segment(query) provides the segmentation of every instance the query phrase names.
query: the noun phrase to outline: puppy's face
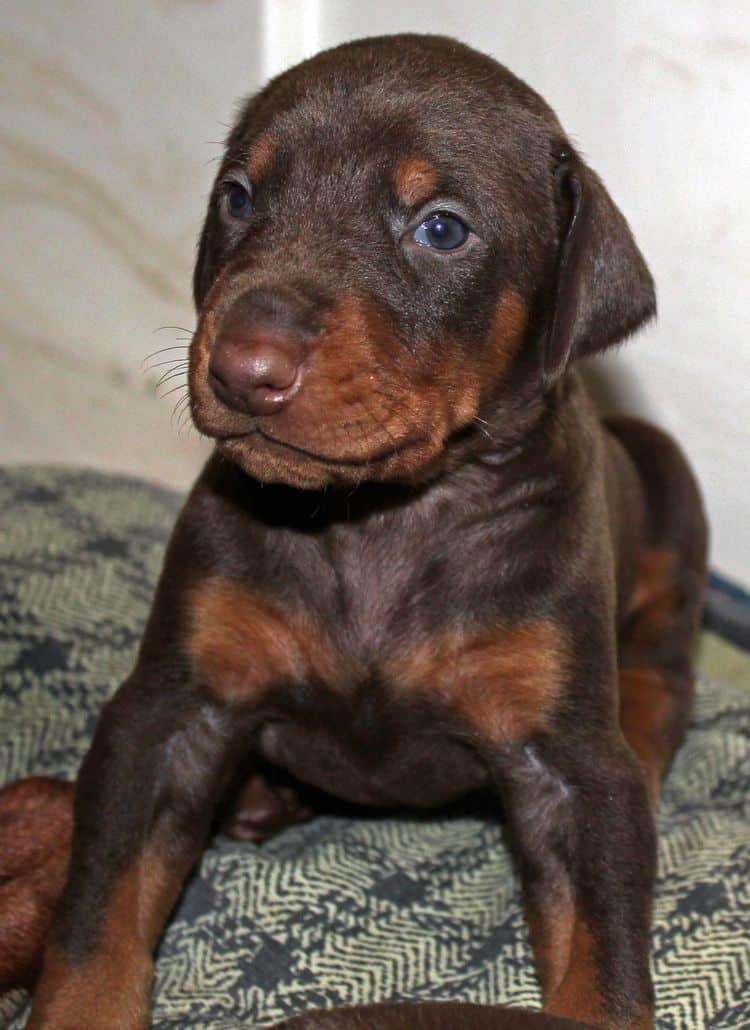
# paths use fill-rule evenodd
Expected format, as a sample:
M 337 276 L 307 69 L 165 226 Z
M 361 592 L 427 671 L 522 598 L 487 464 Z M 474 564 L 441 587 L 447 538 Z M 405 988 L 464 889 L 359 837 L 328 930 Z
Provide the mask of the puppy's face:
M 499 401 L 524 371 L 542 380 L 543 338 L 559 277 L 560 249 L 575 199 L 563 195 L 558 170 L 568 149 L 557 121 L 540 98 L 493 61 L 449 40 L 412 36 L 366 41 L 329 51 L 281 76 L 247 105 L 229 139 L 210 202 L 194 279 L 200 321 L 191 347 L 190 380 L 192 415 L 199 430 L 217 440 L 220 450 L 256 478 L 303 487 L 356 484 L 364 479 L 418 481 L 440 470 L 455 440 L 484 440 Z

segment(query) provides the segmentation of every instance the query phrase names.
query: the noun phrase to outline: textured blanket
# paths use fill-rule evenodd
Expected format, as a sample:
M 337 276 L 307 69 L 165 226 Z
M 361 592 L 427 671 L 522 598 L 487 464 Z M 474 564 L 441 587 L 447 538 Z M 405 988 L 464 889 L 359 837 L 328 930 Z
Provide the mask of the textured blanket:
M 307 1008 L 390 999 L 453 999 L 535 1005 L 540 1000 L 515 877 L 499 821 L 466 812 L 433 818 L 320 818 L 258 847 L 216 837 L 186 891 L 160 946 L 153 1016 L 154 1028 L 228 1030 L 264 1026 Z M 102 704 L 130 669 L 179 497 L 133 480 L 87 472 L 17 469 L 0 472 L 0 784 L 33 773 L 74 777 Z M 750 1024 L 750 663 L 736 651 L 731 657 L 732 683 L 705 674 L 700 680 L 693 726 L 666 783 L 659 815 L 660 871 L 654 912 L 653 955 L 660 1030 L 740 1029 Z M 0 1027 L 23 1027 L 27 1004 L 21 992 L 0 997 Z

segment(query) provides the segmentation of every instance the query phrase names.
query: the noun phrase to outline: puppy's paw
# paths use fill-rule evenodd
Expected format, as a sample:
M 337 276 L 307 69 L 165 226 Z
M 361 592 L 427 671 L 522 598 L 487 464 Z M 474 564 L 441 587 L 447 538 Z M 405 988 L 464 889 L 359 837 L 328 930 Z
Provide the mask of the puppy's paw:
M 0 790 L 0 992 L 18 986 L 30 987 L 38 973 L 45 941 L 53 912 L 64 885 L 68 867 L 72 837 L 74 784 L 43 777 L 33 777 L 18 781 Z
M 248 779 L 236 797 L 233 808 L 223 826 L 223 831 L 236 840 L 262 842 L 294 824 L 307 821 L 313 817 L 314 811 L 302 801 L 294 787 L 286 784 L 273 783 L 260 774 L 255 774 Z

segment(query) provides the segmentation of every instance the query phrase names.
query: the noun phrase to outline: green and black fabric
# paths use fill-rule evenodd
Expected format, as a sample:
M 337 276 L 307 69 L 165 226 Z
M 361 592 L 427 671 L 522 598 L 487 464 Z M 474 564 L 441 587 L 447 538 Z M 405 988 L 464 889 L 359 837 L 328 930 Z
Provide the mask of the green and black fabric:
M 153 1023 L 156 1028 L 228 1030 L 265 1026 L 307 1008 L 390 999 L 462 999 L 535 1005 L 540 1000 L 515 877 L 501 828 L 492 818 L 462 817 L 351 819 L 330 816 L 287 831 L 261 847 L 217 838 L 206 853 L 167 930 L 158 957 Z M 179 498 L 167 491 L 129 479 L 77 471 L 15 469 L 0 474 L 0 784 L 33 773 L 73 778 L 89 741 L 99 709 L 130 668 Z M 660 810 L 660 872 L 654 912 L 653 955 L 660 1030 L 736 1030 L 750 1026 L 750 659 L 711 638 L 706 641 L 706 660 L 714 671 L 700 679 L 694 724 L 666 783 Z M 0 999 L 0 1026 L 18 1029 L 24 1022 L 27 998 L 18 992 Z

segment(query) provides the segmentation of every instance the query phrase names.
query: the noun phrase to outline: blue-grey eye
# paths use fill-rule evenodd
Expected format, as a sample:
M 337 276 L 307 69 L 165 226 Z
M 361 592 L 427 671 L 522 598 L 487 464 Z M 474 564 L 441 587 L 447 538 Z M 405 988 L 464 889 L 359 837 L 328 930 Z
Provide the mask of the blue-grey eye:
M 469 236 L 469 229 L 457 216 L 446 213 L 436 212 L 428 217 L 416 230 L 413 237 L 415 242 L 422 246 L 434 248 L 441 250 L 454 250 L 461 246 Z
M 248 218 L 252 212 L 252 202 L 250 194 L 246 188 L 239 183 L 235 182 L 229 182 L 225 184 L 227 211 L 233 218 L 244 219 Z

